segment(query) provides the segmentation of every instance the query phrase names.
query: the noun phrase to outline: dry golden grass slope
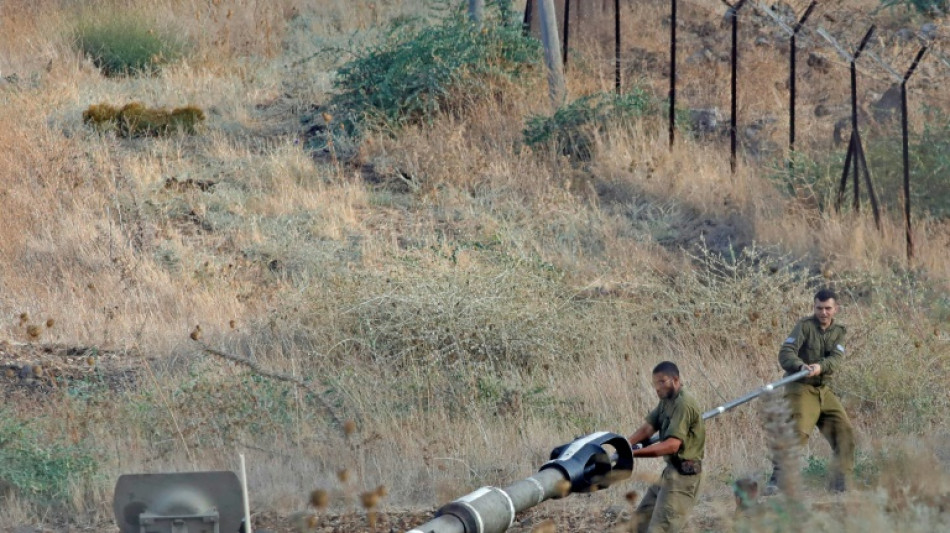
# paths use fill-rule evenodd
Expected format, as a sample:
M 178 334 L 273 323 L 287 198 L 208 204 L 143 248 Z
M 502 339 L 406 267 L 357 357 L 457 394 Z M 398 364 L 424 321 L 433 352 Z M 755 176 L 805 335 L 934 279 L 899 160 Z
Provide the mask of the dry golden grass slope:
M 8 0 L 0 5 L 0 353 L 4 397 L 0 417 L 27 431 L 6 444 L 8 450 L 56 444 L 66 456 L 92 458 L 97 472 L 62 483 L 59 504 L 10 480 L 38 465 L 35 456 L 0 452 L 0 528 L 113 531 L 111 501 L 115 478 L 122 473 L 236 468 L 238 453 L 247 455 L 252 506 L 259 525 L 290 529 L 314 489 L 329 495 L 313 530 L 372 530 L 358 495 L 383 485 L 380 524 L 408 524 L 441 504 L 483 485 L 505 485 L 533 472 L 556 446 L 593 430 L 630 433 L 655 402 L 648 372 L 659 360 L 674 359 L 702 404 L 714 406 L 778 377 L 777 348 L 820 284 L 831 284 L 842 294 L 841 320 L 850 326 L 849 361 L 838 382 L 859 434 L 858 490 L 837 501 L 824 490 L 821 478 L 831 454 L 817 432 L 805 453 L 802 495 L 812 512 L 794 524 L 766 512 L 770 530 L 938 531 L 950 529 L 950 321 L 950 227 L 915 212 L 917 257 L 907 265 L 900 212 L 886 211 L 880 232 L 867 212 L 818 210 L 813 190 L 790 196 L 774 180 L 776 159 L 741 158 L 737 173 L 729 173 L 728 139 L 691 139 L 683 132 L 670 151 L 662 117 L 645 117 L 634 129 L 601 134 L 592 160 L 580 166 L 520 142 L 527 116 L 551 113 L 541 71 L 499 98 L 472 103 L 464 113 L 398 132 L 368 135 L 351 161 L 338 161 L 307 150 L 300 120 L 329 98 L 335 69 L 356 49 L 376 41 L 396 17 L 433 14 L 421 0 L 98 0 Z M 690 527 L 698 532 L 733 529 L 732 479 L 767 474 L 769 462 L 763 421 L 752 404 L 709 423 L 706 482 Z M 151 76 L 105 77 L 72 44 L 77 23 L 130 14 L 191 44 L 185 56 Z M 728 45 L 721 4 L 687 2 L 682 5 L 682 106 L 728 108 Z M 545 504 L 517 522 L 518 531 L 625 530 L 626 492 L 643 489 L 661 466 L 644 460 L 633 481 L 609 491 Z M 624 0 L 625 82 L 665 97 L 666 13 L 660 4 Z M 196 105 L 208 116 L 198 134 L 125 139 L 84 126 L 83 111 L 100 102 L 120 106 L 136 101 L 165 109 Z M 742 53 L 741 114 L 749 120 L 772 116 L 764 137 L 784 147 L 786 56 L 779 46 L 755 46 Z M 568 84 L 572 97 L 613 88 L 610 32 L 595 4 L 576 27 Z M 870 14 L 874 2 L 858 0 L 820 7 L 824 23 L 848 43 L 866 20 L 890 31 L 921 22 L 901 10 Z M 804 106 L 847 106 L 847 70 L 827 46 L 812 48 L 830 60 L 827 76 L 803 67 L 800 98 Z M 830 150 L 833 120 L 806 113 L 799 124 L 803 151 Z M 926 61 L 915 95 L 946 106 L 948 72 Z M 775 33 L 763 17 L 750 17 L 743 37 Z M 867 66 L 867 100 L 887 77 Z M 253 367 L 214 355 L 203 346 L 253 363 Z M 891 60 L 903 65 L 906 50 L 894 50 Z M 72 473 L 67 460 L 50 475 Z

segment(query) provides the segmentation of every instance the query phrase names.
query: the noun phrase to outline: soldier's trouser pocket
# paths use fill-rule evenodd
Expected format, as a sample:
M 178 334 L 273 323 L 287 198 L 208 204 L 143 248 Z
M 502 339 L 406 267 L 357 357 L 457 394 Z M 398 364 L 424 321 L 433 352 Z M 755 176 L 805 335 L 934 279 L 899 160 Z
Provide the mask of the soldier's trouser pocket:
M 696 500 L 702 475 L 681 475 L 672 465 L 668 465 L 663 472 L 660 482 L 652 488 L 636 512 L 641 518 L 639 533 L 673 533 L 683 530 Z

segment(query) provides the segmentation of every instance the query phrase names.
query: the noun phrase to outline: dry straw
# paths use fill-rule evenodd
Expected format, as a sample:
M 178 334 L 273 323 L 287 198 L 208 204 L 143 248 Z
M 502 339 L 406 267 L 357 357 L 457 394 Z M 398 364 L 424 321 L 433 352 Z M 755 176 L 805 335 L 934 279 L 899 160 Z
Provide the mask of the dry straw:
M 99 131 L 114 131 L 125 137 L 141 137 L 166 135 L 176 132 L 192 134 L 197 133 L 206 116 L 203 110 L 195 106 L 176 108 L 170 111 L 164 108 L 149 108 L 140 102 L 132 102 L 120 108 L 104 103 L 92 105 L 83 112 L 83 123 L 91 125 Z

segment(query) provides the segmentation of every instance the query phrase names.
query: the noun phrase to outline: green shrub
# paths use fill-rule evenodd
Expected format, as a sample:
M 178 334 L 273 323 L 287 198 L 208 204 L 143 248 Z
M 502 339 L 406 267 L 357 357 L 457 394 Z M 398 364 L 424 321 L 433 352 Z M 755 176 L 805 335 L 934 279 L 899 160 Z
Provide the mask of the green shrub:
M 540 47 L 537 41 L 523 36 L 519 27 L 488 17 L 481 27 L 471 23 L 461 14 L 451 16 L 440 24 L 421 28 L 404 21 L 395 25 L 379 44 L 359 54 L 339 69 L 335 85 L 339 91 L 328 104 L 335 122 L 344 134 L 358 137 L 366 127 L 396 129 L 408 124 L 424 123 L 443 113 L 464 114 L 471 104 L 489 96 L 502 96 L 504 86 L 533 69 L 540 59 Z
M 881 4 L 883 8 L 891 8 L 903 6 L 912 9 L 918 13 L 931 16 L 938 16 L 947 13 L 948 8 L 948 4 L 947 0 L 882 0 Z
M 924 130 L 909 135 L 909 149 L 911 204 L 914 211 L 938 218 L 947 218 L 950 214 L 950 182 L 946 178 L 950 165 L 950 120 L 946 113 L 935 109 L 927 109 Z M 795 155 L 793 169 L 774 169 L 771 175 L 781 189 L 825 211 L 834 208 L 847 151 L 843 146 L 831 153 L 822 154 L 812 159 L 801 153 Z M 876 196 L 881 206 L 896 217 L 903 213 L 903 162 L 900 132 L 896 123 L 888 126 L 889 130 L 886 135 L 879 132 L 862 136 L 862 141 Z M 842 205 L 843 210 L 851 206 L 854 174 L 849 173 Z M 865 209 L 870 209 L 868 191 L 862 174 L 860 186 L 860 200 Z
M 582 97 L 559 109 L 551 116 L 535 116 L 528 119 L 528 123 L 524 133 L 525 143 L 530 146 L 551 145 L 557 152 L 576 160 L 586 161 L 591 159 L 595 135 L 604 133 L 610 129 L 628 127 L 632 124 L 634 119 L 653 109 L 654 105 L 650 98 L 642 90 L 636 90 L 620 95 L 613 93 L 597 93 Z
M 950 119 L 945 112 L 934 109 L 925 109 L 926 119 L 923 131 L 910 134 L 908 152 L 910 163 L 910 190 L 911 206 L 914 211 L 938 218 L 950 218 L 950 182 L 945 178 L 950 168 Z M 842 148 L 813 158 L 801 153 L 795 154 L 793 168 L 774 168 L 771 175 L 779 188 L 822 211 L 833 210 L 838 193 L 847 149 Z M 904 171 L 900 132 L 896 123 L 888 126 L 889 130 L 886 135 L 879 132 L 861 136 L 877 201 L 887 211 L 899 217 L 904 209 Z M 849 208 L 853 199 L 854 176 L 850 172 L 842 203 L 843 210 Z M 861 176 L 861 202 L 865 209 L 870 209 L 867 186 Z
M 925 109 L 925 126 L 922 132 L 910 135 L 909 149 L 911 204 L 912 208 L 938 218 L 950 217 L 950 182 L 946 178 L 950 167 L 950 118 L 945 112 L 934 109 Z M 903 209 L 903 170 L 901 140 L 899 133 L 866 141 L 868 164 L 881 204 L 893 212 L 900 213 Z
M 148 74 L 156 72 L 161 66 L 177 59 L 183 54 L 184 44 L 174 36 L 159 31 L 151 27 L 145 22 L 131 15 L 84 21 L 77 27 L 75 40 L 77 48 L 92 60 L 105 76 L 118 76 L 134 74 Z
M 97 471 L 97 463 L 89 452 L 77 446 L 51 441 L 7 410 L 0 408 L 0 487 L 5 486 L 17 492 L 20 497 L 36 500 L 45 503 L 65 503 L 71 482 L 91 477 Z

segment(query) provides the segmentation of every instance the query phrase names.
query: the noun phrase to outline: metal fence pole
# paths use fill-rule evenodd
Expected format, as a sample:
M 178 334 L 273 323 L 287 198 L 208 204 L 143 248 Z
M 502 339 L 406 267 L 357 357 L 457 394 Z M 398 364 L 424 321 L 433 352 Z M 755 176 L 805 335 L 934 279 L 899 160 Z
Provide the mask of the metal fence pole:
M 669 146 L 671 150 L 674 144 L 675 132 L 675 105 L 676 83 L 676 37 L 677 15 L 677 0 L 671 0 L 671 19 L 670 42 L 670 68 L 669 91 L 669 107 L 668 126 Z
M 911 221 L 911 209 L 909 147 L 907 100 L 906 84 L 925 53 L 928 47 L 924 46 L 918 52 L 900 84 L 901 96 L 902 149 L 903 169 L 904 207 L 905 223 L 906 253 L 908 261 L 912 260 L 915 254 Z
M 725 0 L 722 1 L 730 8 L 729 13 L 732 24 L 731 69 L 731 111 L 730 134 L 730 168 L 732 173 L 735 174 L 737 163 L 737 113 L 738 115 L 737 102 L 738 98 L 737 91 L 738 35 L 738 12 L 744 4 L 746 0 L 740 0 L 734 4 L 730 4 Z
M 533 5 L 533 0 L 527 0 L 524 14 L 522 26 L 522 30 L 524 35 L 528 35 L 530 32 L 531 25 L 533 17 L 534 6 Z
M 469 0 L 469 11 L 470 19 L 474 22 L 481 23 L 484 19 L 484 14 L 485 0 Z
M 790 92 L 789 115 L 789 170 L 793 168 L 794 164 L 793 160 L 795 148 L 795 123 L 796 101 L 796 64 L 797 44 L 796 39 L 799 32 L 817 4 L 817 0 L 812 0 L 804 13 L 792 30 L 790 38 L 790 58 L 789 81 Z
M 549 91 L 553 106 L 557 108 L 563 103 L 566 97 L 566 88 L 563 71 L 563 64 L 560 55 L 560 45 L 558 36 L 556 16 L 553 0 L 540 0 L 538 7 L 540 20 L 542 41 L 545 53 L 545 61 L 548 71 Z
M 621 36 L 620 13 L 620 0 L 614 0 L 615 38 L 615 90 L 619 95 L 621 92 Z
M 847 54 L 819 28 L 819 33 L 835 45 L 841 54 L 849 60 L 851 89 L 851 123 L 852 129 L 848 149 L 834 208 L 839 211 L 842 202 L 849 172 L 849 167 L 853 168 L 854 184 L 854 190 L 853 207 L 856 213 L 860 211 L 860 170 L 863 162 L 865 173 L 865 178 L 868 185 L 876 221 L 879 227 L 879 215 L 874 194 L 861 143 L 858 127 L 857 100 L 857 77 L 856 64 L 857 60 L 867 44 L 876 27 L 872 25 L 865 34 L 854 53 Z
M 571 0 L 564 0 L 564 4 L 563 37 L 563 63 L 566 70 L 568 64 L 569 44 L 570 16 Z

